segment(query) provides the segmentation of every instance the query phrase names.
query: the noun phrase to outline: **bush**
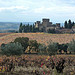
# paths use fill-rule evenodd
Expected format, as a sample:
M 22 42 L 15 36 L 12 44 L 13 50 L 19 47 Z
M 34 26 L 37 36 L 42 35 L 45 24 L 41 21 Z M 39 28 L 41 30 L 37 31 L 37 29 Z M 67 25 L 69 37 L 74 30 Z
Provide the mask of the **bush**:
M 55 42 L 50 41 L 49 45 L 47 46 L 47 50 L 49 55 L 55 55 L 58 49 L 58 43 L 53 43 Z
M 28 41 L 29 43 L 29 38 L 27 37 L 18 37 L 20 38 L 16 38 L 14 41 L 14 42 L 18 42 L 21 43 L 21 44 L 24 48 L 24 53 L 29 44 Z
M 68 45 L 68 50 L 73 53 L 75 54 L 75 40 L 73 39 Z
M 39 49 L 39 53 L 45 53 L 46 54 L 47 53 L 46 48 L 47 48 L 45 44 L 39 44 L 38 51 Z
M 36 40 L 30 40 L 29 42 L 29 46 L 32 48 L 30 49 L 34 48 L 36 52 L 37 51 L 38 53 L 37 49 L 38 51 L 38 47 L 39 45 Z
M 8 56 L 13 55 L 21 55 L 23 53 L 23 49 L 24 49 L 21 44 L 17 42 L 18 43 L 9 43 L 5 45 L 2 45 L 1 48 L 1 53 Z
M 58 44 L 58 48 L 60 51 L 61 53 L 61 50 L 65 50 L 63 51 L 66 52 L 68 47 L 68 43 L 64 44 L 59 44 L 58 42 L 57 46 Z

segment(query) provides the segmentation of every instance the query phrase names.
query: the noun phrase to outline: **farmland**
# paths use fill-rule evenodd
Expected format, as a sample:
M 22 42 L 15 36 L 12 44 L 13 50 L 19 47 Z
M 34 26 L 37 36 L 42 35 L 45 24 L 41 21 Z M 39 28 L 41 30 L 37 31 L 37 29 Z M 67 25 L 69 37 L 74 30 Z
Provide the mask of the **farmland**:
M 75 58 L 74 60 L 75 56 L 68 56 L 70 55 L 67 56 L 63 55 L 66 57 L 61 58 L 63 57 L 57 56 L 50 56 L 46 55 L 48 56 L 42 55 L 35 55 L 35 58 L 34 55 L 22 55 L 20 56 L 9 56 L 11 57 L 4 56 L 0 57 L 0 68 L 1 73 L 3 73 L 7 71 L 8 66 L 6 65 L 10 65 L 12 62 L 13 60 L 13 64 L 15 68 L 12 69 L 13 74 L 16 75 L 21 75 L 19 74 L 25 75 L 23 74 L 30 75 L 74 75 L 75 74 L 74 70 L 75 72 Z M 55 69 L 58 64 L 61 60 L 62 59 L 66 60 L 65 61 L 64 65 L 63 74 L 61 73 L 57 73 L 56 69 Z M 7 75 L 11 75 L 9 74 L 4 74 Z M 1 66 L 2 63 L 4 65 Z M 53 64 L 54 62 L 54 66 Z M 10 73 L 9 71 L 8 73 Z
M 75 74 L 74 70 L 75 72 L 75 55 L 57 55 L 53 56 L 43 55 L 38 55 L 34 54 L 36 55 L 30 54 L 31 55 L 25 54 L 20 56 L 13 55 L 15 56 L 9 56 L 7 57 L 6 55 L 2 55 L 2 57 L 0 54 L 0 74 L 3 75 L 26 75 L 24 74 L 29 75 L 73 75 Z M 31 40 L 37 40 L 38 43 L 43 43 L 47 45 L 51 39 L 53 42 L 57 42 L 61 44 L 64 43 L 68 43 L 73 39 L 75 39 L 75 34 L 55 34 L 39 33 L 12 33 L 8 34 L 10 33 L 4 34 L 6 33 L 1 33 L 0 36 L 1 34 L 0 39 L 0 46 L 3 43 L 8 43 L 15 40 L 18 37 L 27 37 Z
M 0 33 L 0 37 L 11 34 L 12 33 Z
M 73 40 L 71 39 L 75 39 L 75 34 L 55 34 L 41 33 L 10 33 L 12 34 L 8 33 L 7 35 L 3 33 L 0 33 L 0 45 L 3 43 L 8 43 L 12 41 L 14 41 L 15 38 L 20 37 L 27 37 L 31 40 L 35 40 L 39 43 L 43 43 L 47 45 L 51 39 L 53 42 L 57 42 L 61 44 L 64 43 L 69 43 L 69 42 Z

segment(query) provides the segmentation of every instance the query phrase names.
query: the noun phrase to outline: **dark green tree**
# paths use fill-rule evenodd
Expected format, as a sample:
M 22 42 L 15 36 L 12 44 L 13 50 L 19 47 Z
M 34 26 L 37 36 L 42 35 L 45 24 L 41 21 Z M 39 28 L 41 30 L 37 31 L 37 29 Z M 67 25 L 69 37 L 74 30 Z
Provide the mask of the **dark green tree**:
M 22 33 L 23 27 L 22 28 L 22 23 L 20 23 L 19 30 L 20 33 Z
M 65 28 L 68 28 L 68 24 L 66 20 L 64 24 Z
M 4 46 L 1 46 L 1 51 L 2 49 L 1 53 L 8 56 L 13 55 L 19 55 L 23 54 L 23 49 L 24 49 L 21 44 L 17 42 L 18 43 L 9 43 Z
M 47 47 L 48 54 L 51 55 L 55 55 L 57 53 L 58 47 L 57 43 L 50 41 Z
M 68 24 L 68 28 L 71 29 L 72 27 L 72 23 L 70 19 L 69 18 Z
M 72 25 L 73 27 L 75 23 L 73 21 Z
M 30 30 L 30 27 L 28 23 L 27 28 L 27 32 L 31 31 Z
M 18 37 L 20 38 L 16 38 L 14 41 L 14 42 L 18 42 L 21 43 L 21 44 L 24 48 L 24 53 L 29 44 L 28 41 L 29 43 L 29 38 L 27 37 Z
M 74 39 L 69 43 L 67 51 L 68 49 L 70 52 L 75 54 L 75 40 Z
M 32 25 L 30 25 L 29 32 L 32 32 Z
M 39 44 L 39 45 L 38 49 L 39 53 L 44 54 L 42 53 L 46 54 L 47 53 L 47 49 L 46 51 L 47 46 L 44 44 Z
M 38 44 L 36 40 L 31 40 L 29 41 L 29 45 L 32 49 L 34 46 L 36 52 L 38 49 L 39 44 Z

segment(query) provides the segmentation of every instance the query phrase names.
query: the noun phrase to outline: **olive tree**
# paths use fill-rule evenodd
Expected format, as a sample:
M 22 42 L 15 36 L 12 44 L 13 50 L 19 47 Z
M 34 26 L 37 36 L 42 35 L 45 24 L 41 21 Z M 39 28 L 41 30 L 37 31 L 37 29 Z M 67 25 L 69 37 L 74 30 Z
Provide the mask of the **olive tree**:
M 50 41 L 47 47 L 48 54 L 51 55 L 55 55 L 58 49 L 58 47 L 57 43 Z
M 66 49 L 73 53 L 75 54 L 75 40 L 73 39 L 68 45 L 68 49 Z
M 2 45 L 1 48 L 1 53 L 8 56 L 13 55 L 19 55 L 23 54 L 23 49 L 24 49 L 21 44 L 17 42 L 18 43 L 9 43 L 5 45 Z

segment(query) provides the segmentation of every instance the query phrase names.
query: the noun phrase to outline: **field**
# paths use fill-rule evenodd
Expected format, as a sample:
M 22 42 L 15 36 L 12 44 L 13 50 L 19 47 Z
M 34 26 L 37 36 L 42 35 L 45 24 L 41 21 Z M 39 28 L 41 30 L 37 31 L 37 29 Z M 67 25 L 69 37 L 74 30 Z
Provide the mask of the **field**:
M 25 54 L 27 55 L 16 56 L 12 56 L 8 57 L 4 55 L 5 56 L 1 56 L 0 54 L 0 75 L 75 75 L 75 55 L 57 55 L 53 56 L 43 55 L 29 55 Z M 73 39 L 75 39 L 75 34 L 56 34 L 40 33 L 0 33 L 0 46 L 3 43 L 8 43 L 12 41 L 14 41 L 15 38 L 20 37 L 27 37 L 31 40 L 37 40 L 37 42 L 46 44 L 47 45 L 51 39 L 53 42 L 57 42 L 61 44 L 64 43 L 68 43 Z M 59 72 L 61 71 L 61 73 L 57 73 Z M 11 72 L 10 70 L 11 68 Z
M 13 33 L 0 33 L 0 37 L 11 34 Z
M 1 74 L 0 75 L 4 74 L 5 75 L 74 75 L 75 73 L 75 58 L 74 60 L 75 56 L 75 55 L 71 56 L 73 55 L 69 56 L 68 54 L 68 56 L 64 55 L 64 57 L 56 56 L 51 56 L 39 55 L 35 55 L 35 58 L 34 55 L 22 55 L 20 56 L 9 56 L 11 57 L 1 56 L 0 58 L 0 69 L 1 73 L 0 71 Z M 60 63 L 61 59 L 65 60 L 65 62 L 63 66 L 64 66 L 63 73 L 57 73 L 56 66 Z M 13 63 L 14 69 L 13 67 L 11 72 L 6 72 L 8 67 L 10 67 L 7 65 L 11 65 L 12 61 Z M 4 65 L 1 66 L 2 63 Z
M 75 39 L 75 34 L 55 34 L 41 33 L 10 33 L 12 34 L 8 33 L 7 32 L 7 36 L 5 33 L 0 33 L 0 45 L 3 43 L 8 43 L 12 41 L 14 41 L 15 38 L 20 37 L 27 37 L 31 40 L 37 40 L 37 42 L 46 44 L 47 45 L 51 39 L 53 42 L 57 42 L 61 44 L 64 43 L 68 43 L 73 39 Z

